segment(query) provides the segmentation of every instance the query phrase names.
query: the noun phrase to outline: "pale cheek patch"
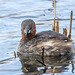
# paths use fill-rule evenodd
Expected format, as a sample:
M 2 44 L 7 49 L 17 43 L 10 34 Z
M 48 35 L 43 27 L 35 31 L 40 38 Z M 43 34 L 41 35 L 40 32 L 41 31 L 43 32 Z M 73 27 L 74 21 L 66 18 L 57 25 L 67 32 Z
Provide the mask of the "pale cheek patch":
M 24 33 L 26 33 L 26 30 L 24 28 Z

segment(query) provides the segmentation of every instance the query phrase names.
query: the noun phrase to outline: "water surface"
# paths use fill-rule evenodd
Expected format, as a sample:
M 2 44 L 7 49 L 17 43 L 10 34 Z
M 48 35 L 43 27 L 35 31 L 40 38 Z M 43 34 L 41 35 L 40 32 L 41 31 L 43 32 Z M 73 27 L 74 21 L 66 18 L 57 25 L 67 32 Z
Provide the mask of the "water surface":
M 54 1 L 52 0 L 20 0 L 0 0 L 0 75 L 25 75 L 23 74 L 27 75 L 30 74 L 28 75 L 34 74 L 34 75 L 38 73 L 38 74 L 45 75 L 51 75 L 52 71 L 51 65 L 52 66 L 56 66 L 56 68 L 55 75 L 66 75 L 66 74 L 70 75 L 74 75 L 75 73 L 75 55 L 71 56 L 70 58 L 68 57 L 67 56 L 65 60 L 65 57 L 56 58 L 52 57 L 46 57 L 44 58 L 44 62 L 47 66 L 47 70 L 45 72 L 45 67 L 42 65 L 37 61 L 35 61 L 39 59 L 41 62 L 42 60 L 41 56 L 27 56 L 24 60 L 22 64 L 22 61 L 17 57 L 16 59 L 14 56 L 14 50 L 16 53 L 18 49 L 18 45 L 21 38 L 21 34 L 20 29 L 21 31 L 21 27 L 20 25 L 23 20 L 28 19 L 32 19 L 36 22 L 37 28 L 37 32 L 48 30 L 52 30 L 53 21 L 54 15 Z M 56 19 L 70 19 L 70 13 L 72 9 L 73 11 L 73 18 L 75 18 L 75 0 L 56 0 Z M 68 20 L 56 20 L 59 21 L 60 29 L 60 33 L 63 33 L 63 28 L 67 28 L 69 34 L 70 21 Z M 72 39 L 75 40 L 75 20 L 73 20 L 72 31 Z M 24 64 L 24 68 L 23 66 Z

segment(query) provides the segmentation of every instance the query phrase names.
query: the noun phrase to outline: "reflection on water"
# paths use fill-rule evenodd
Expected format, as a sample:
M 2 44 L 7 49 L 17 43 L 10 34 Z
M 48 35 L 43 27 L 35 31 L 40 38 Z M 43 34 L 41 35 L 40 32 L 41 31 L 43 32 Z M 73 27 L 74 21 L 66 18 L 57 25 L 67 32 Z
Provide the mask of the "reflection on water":
M 54 57 L 46 57 L 42 58 L 41 56 L 37 56 L 33 55 L 27 56 L 26 57 L 21 55 L 22 56 L 19 56 L 22 66 L 22 72 L 25 74 L 33 74 L 31 75 L 36 74 L 45 74 L 43 73 L 48 74 L 49 74 L 49 75 L 53 73 L 53 67 L 57 67 L 55 69 L 55 73 L 60 73 L 69 71 L 68 70 L 68 66 L 71 65 L 70 69 L 71 68 L 72 69 L 71 72 L 74 72 L 74 64 L 72 58 L 73 60 L 73 56 L 68 56 Z
M 50 75 L 52 73 L 52 69 L 51 66 L 56 66 L 56 71 L 55 75 L 66 75 L 66 74 L 70 75 L 74 75 L 75 73 L 75 68 L 74 70 L 75 62 L 75 55 L 68 59 L 65 59 L 68 57 L 61 57 L 63 58 L 56 57 L 58 58 L 50 57 L 45 57 L 44 60 L 44 64 L 47 65 L 47 71 L 45 68 L 42 64 L 35 60 L 38 60 L 42 62 L 41 56 L 31 56 L 27 57 L 23 60 L 20 60 L 20 62 L 18 56 L 15 60 L 14 53 L 15 50 L 17 52 L 18 45 L 21 38 L 21 32 L 20 34 L 21 27 L 20 25 L 23 20 L 28 18 L 32 19 L 36 22 L 37 32 L 43 31 L 46 30 L 52 30 L 53 21 L 54 15 L 54 0 L 22 0 L 0 0 L 0 75 L 18 75 L 29 74 L 29 73 L 36 74 L 40 74 L 45 75 L 43 74 L 48 74 Z M 59 19 L 55 21 L 59 21 L 60 29 L 60 33 L 64 33 L 62 31 L 64 27 L 66 27 L 69 33 L 70 22 L 69 20 L 70 18 L 70 11 L 73 10 L 73 20 L 74 18 L 72 25 L 73 23 L 72 30 L 72 39 L 75 40 L 75 32 L 74 34 L 75 28 L 75 0 L 56 0 L 56 19 Z M 22 66 L 22 70 L 21 68 Z M 66 19 L 68 20 L 65 20 Z

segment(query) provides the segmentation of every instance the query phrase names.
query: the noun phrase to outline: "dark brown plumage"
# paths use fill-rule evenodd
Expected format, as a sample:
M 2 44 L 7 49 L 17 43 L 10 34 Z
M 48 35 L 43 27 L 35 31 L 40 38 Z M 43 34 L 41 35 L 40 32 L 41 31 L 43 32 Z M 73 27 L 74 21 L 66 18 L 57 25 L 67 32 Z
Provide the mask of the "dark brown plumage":
M 48 30 L 50 31 L 44 31 L 36 34 L 36 26 L 34 21 L 29 19 L 28 19 L 24 21 L 23 21 L 21 25 L 22 29 L 21 27 L 22 38 L 18 47 L 18 53 L 23 54 L 28 54 L 26 53 L 31 54 L 36 54 L 41 55 L 42 53 L 42 46 L 44 49 L 44 55 L 49 56 L 58 56 L 68 54 L 72 52 L 72 41 L 69 40 L 69 38 L 62 34 L 52 31 Z M 24 32 L 26 28 L 27 31 L 24 33 Z

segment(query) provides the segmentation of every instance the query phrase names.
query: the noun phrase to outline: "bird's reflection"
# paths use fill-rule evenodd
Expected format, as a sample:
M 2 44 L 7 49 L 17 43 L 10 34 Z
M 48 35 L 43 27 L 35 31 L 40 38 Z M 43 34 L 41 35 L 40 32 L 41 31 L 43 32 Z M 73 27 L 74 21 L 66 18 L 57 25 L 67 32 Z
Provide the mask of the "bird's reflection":
M 74 56 L 70 55 L 70 56 L 65 55 L 67 56 L 53 57 L 43 56 L 33 55 L 29 55 L 23 56 L 25 55 L 20 55 L 19 58 L 21 62 L 22 66 L 22 72 L 25 74 L 32 74 L 30 75 L 40 74 L 49 73 L 49 74 L 53 72 L 53 67 L 55 66 L 56 67 L 55 72 L 56 73 L 66 72 L 64 71 L 69 69 L 68 68 L 67 65 L 68 67 L 71 61 L 72 64 L 72 72 L 74 72 L 74 65 L 72 61 L 72 57 Z

